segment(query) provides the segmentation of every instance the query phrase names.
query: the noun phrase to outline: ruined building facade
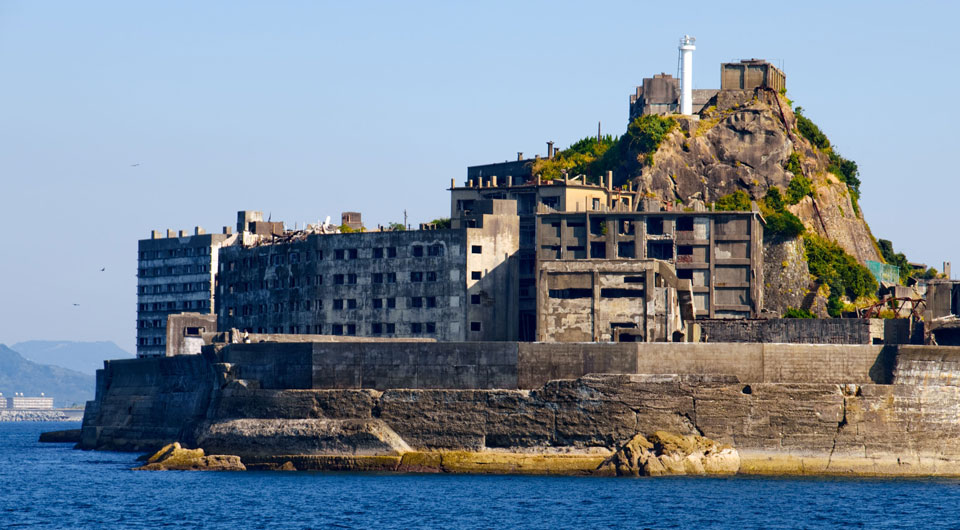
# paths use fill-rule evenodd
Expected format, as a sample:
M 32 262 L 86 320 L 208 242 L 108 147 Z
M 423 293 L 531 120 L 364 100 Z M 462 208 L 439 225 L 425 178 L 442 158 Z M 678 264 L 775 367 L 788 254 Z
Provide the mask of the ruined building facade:
M 167 342 L 166 329 L 168 315 L 184 312 L 212 313 L 215 309 L 214 288 L 220 248 L 233 242 L 236 238 L 226 226 L 223 234 L 206 234 L 202 228 L 196 227 L 193 235 L 187 235 L 186 231 L 177 232 L 168 230 L 165 238 L 157 231 L 153 231 L 150 239 L 139 240 L 138 247 L 137 295 L 137 357 L 165 356 Z
M 519 340 L 529 341 L 536 340 L 537 312 L 537 267 L 536 216 L 539 211 L 589 211 L 593 212 L 630 211 L 635 209 L 636 193 L 630 189 L 617 189 L 612 186 L 612 177 L 608 176 L 602 184 L 585 183 L 583 178 L 565 178 L 552 181 L 541 181 L 535 177 L 527 179 L 508 174 L 499 176 L 488 172 L 487 176 L 470 178 L 461 187 L 453 180 L 450 187 L 451 197 L 450 212 L 453 228 L 467 225 L 479 202 L 485 200 L 508 200 L 516 202 L 519 221 L 518 278 L 518 332 Z M 479 173 L 473 172 L 469 168 L 468 175 Z M 495 165 L 484 166 L 489 169 Z
M 545 213 L 537 216 L 538 259 L 541 263 L 554 260 L 662 260 L 674 267 L 678 278 L 691 281 L 696 318 L 756 318 L 762 309 L 763 277 L 762 220 L 758 212 L 706 212 L 640 211 L 636 212 L 567 212 Z
M 326 234 L 297 234 L 221 249 L 217 290 L 219 329 L 235 328 L 251 333 L 275 333 L 387 337 L 417 337 L 448 341 L 500 341 L 517 339 L 516 255 L 519 243 L 519 225 L 514 201 L 480 200 L 462 225 L 453 229 Z

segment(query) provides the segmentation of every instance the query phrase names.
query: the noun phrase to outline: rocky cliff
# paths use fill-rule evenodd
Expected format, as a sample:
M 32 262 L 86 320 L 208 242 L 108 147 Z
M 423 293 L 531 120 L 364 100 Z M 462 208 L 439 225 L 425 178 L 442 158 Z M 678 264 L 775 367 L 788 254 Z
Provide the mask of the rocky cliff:
M 740 190 L 759 202 L 772 186 L 786 191 L 794 178 L 801 176 L 811 181 L 812 193 L 786 208 L 799 217 L 808 230 L 835 241 L 862 263 L 866 260 L 883 261 L 860 210 L 853 202 L 850 189 L 831 171 L 831 161 L 827 152 L 814 146 L 798 131 L 797 118 L 785 97 L 771 91 L 745 92 L 721 92 L 710 106 L 697 118 L 677 117 L 678 125 L 660 143 L 652 158 L 634 152 L 638 165 L 632 168 L 629 164 L 622 166 L 621 175 L 629 175 L 637 188 L 648 195 L 683 206 L 697 200 L 709 203 Z

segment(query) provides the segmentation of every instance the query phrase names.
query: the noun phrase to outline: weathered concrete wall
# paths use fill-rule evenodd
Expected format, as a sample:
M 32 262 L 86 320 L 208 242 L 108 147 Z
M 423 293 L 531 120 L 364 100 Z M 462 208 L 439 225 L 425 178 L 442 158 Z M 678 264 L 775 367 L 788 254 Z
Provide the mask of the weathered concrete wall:
M 794 383 L 887 383 L 891 381 L 895 355 L 895 349 L 869 345 L 731 344 L 663 343 L 610 344 L 581 343 L 577 344 L 520 344 L 519 388 L 536 388 L 553 379 L 573 379 L 589 374 L 605 373 L 628 374 L 692 374 L 718 376 L 733 376 L 743 382 Z
M 898 343 L 909 340 L 909 322 L 904 319 L 793 319 L 719 320 L 703 319 L 696 322 L 701 326 L 704 342 L 718 343 L 788 343 L 811 344 L 869 344 Z
M 83 419 L 81 447 L 91 449 L 102 448 L 134 451 L 155 449 L 173 440 L 182 439 L 206 413 L 215 377 L 214 368 L 202 355 L 105 361 L 105 369 L 97 370 L 96 399 L 87 403 Z
M 899 350 L 894 380 L 898 384 L 908 384 L 929 386 L 938 385 L 960 385 L 960 347 L 954 346 L 901 346 Z
M 725 376 L 607 375 L 552 381 L 533 390 L 355 389 L 301 390 L 257 389 L 252 381 L 236 380 L 232 367 L 214 362 L 209 355 L 111 362 L 100 373 L 97 400 L 88 404 L 81 445 L 86 448 L 148 450 L 175 440 L 216 453 L 241 455 L 245 464 L 282 464 L 285 458 L 300 467 L 361 469 L 357 455 L 392 458 L 393 469 L 407 451 L 462 451 L 488 453 L 594 455 L 581 461 L 584 473 L 600 472 L 602 459 L 637 434 L 661 430 L 700 435 L 732 445 L 740 452 L 740 473 L 960 475 L 960 387 L 943 374 L 955 370 L 960 349 L 905 347 L 896 384 L 736 382 Z M 853 358 L 879 346 L 770 346 L 773 350 L 745 352 L 743 358 L 762 356 L 764 378 L 792 377 L 786 367 L 803 365 L 796 359 L 804 352 L 821 361 L 829 354 L 844 353 Z M 563 345 L 570 365 L 584 367 L 599 345 Z M 631 363 L 631 348 L 651 345 L 615 345 L 604 369 L 627 368 Z M 700 344 L 686 351 L 694 361 L 712 346 Z M 662 355 L 688 345 L 666 344 Z M 861 370 L 867 356 L 853 363 Z

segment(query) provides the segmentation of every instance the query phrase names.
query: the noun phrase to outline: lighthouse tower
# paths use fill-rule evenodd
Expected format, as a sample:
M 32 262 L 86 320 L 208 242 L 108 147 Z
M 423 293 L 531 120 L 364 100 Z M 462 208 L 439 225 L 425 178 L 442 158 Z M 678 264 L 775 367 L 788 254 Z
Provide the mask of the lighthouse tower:
M 681 114 L 688 115 L 692 115 L 692 70 L 693 52 L 696 48 L 695 43 L 696 38 L 686 35 L 680 41 L 679 49 L 681 56 L 681 96 L 680 100 Z

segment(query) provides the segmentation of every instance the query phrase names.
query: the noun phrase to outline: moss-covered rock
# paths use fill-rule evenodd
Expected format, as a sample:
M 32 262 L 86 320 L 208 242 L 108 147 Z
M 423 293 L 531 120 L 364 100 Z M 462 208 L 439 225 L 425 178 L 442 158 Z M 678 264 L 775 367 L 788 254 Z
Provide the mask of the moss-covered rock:
M 205 455 L 203 449 L 184 449 L 179 442 L 175 442 L 162 448 L 151 456 L 145 465 L 134 469 L 139 470 L 202 470 L 225 471 L 246 471 L 245 467 L 238 456 L 230 455 Z

